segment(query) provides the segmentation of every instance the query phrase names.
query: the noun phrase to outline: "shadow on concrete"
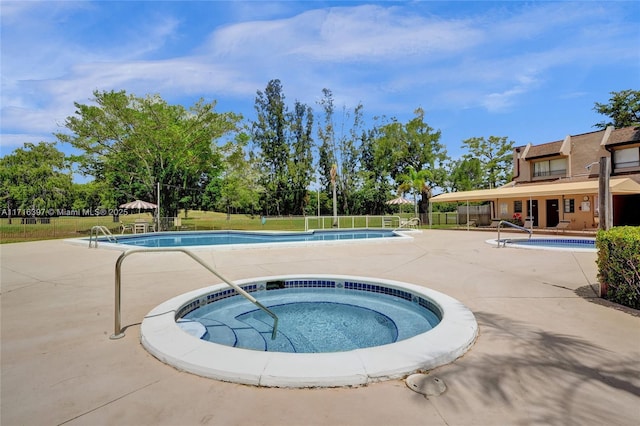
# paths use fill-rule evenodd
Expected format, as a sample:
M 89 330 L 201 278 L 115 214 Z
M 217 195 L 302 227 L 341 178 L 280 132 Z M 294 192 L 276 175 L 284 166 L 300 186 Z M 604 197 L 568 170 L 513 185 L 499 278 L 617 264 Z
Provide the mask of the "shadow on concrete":
M 498 353 L 473 354 L 473 350 L 463 358 L 434 372 L 452 389 L 457 386 L 455 393 L 462 396 L 453 402 L 459 410 L 473 409 L 465 403 L 465 394 L 473 393 L 473 399 L 485 405 L 506 406 L 517 410 L 518 424 L 572 425 L 599 424 L 633 424 L 634 413 L 640 413 L 640 370 L 638 362 L 640 352 L 618 354 L 574 336 L 552 333 L 493 313 L 475 312 L 481 331 L 479 339 L 488 341 L 487 352 L 497 344 L 506 349 Z M 635 399 L 638 404 L 628 404 Z
M 579 296 L 592 303 L 609 308 L 617 310 L 636 317 L 640 317 L 640 311 L 599 297 L 599 291 L 598 284 L 593 285 L 588 285 L 580 287 L 575 290 L 575 294 Z

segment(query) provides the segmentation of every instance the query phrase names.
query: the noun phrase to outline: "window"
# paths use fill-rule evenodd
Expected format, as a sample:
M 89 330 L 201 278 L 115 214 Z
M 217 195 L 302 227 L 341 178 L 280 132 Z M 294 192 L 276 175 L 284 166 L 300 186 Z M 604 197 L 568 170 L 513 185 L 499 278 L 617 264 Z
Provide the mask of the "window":
M 634 148 L 629 148 L 617 150 L 613 151 L 613 169 L 635 167 L 640 167 L 640 147 L 632 147 Z
M 564 199 L 564 213 L 574 213 L 575 211 L 575 200 L 573 199 Z
M 536 162 L 534 164 L 534 177 L 555 176 L 559 176 L 566 175 L 566 158 L 560 158 L 558 159 L 548 160 Z
M 538 162 L 534 163 L 534 177 L 547 176 L 550 174 L 549 171 L 549 163 L 548 161 L 544 161 L 542 162 Z
M 514 213 L 522 213 L 522 201 L 514 201 Z
M 508 215 L 508 204 L 506 203 L 500 203 L 500 213 L 501 217 Z

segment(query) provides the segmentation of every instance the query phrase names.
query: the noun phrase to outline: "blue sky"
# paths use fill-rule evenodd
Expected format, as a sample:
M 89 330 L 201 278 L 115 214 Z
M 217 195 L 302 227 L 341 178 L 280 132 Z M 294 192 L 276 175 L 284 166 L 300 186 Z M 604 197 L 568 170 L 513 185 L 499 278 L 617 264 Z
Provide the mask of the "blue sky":
M 517 144 L 548 142 L 595 130 L 592 125 L 606 118 L 593 111 L 594 102 L 608 102 L 611 92 L 640 87 L 640 2 L 529 2 L 399 1 L 395 2 L 255 1 L 80 1 L 0 1 L 1 26 L 1 149 L 4 156 L 25 142 L 54 141 L 53 132 L 61 131 L 66 117 L 74 114 L 74 102 L 90 103 L 93 90 L 124 90 L 135 95 L 158 94 L 169 102 L 191 106 L 197 99 L 217 100 L 217 110 L 241 113 L 248 119 L 253 119 L 256 90 L 263 90 L 271 79 L 280 79 L 289 106 L 298 100 L 318 109 L 323 87 L 332 90 L 337 111 L 350 110 L 362 102 L 367 127 L 374 125 L 373 116 L 395 117 L 406 123 L 418 106 L 426 110 L 425 122 L 439 131 L 451 157 L 461 156 L 461 141 L 471 137 L 506 136 Z

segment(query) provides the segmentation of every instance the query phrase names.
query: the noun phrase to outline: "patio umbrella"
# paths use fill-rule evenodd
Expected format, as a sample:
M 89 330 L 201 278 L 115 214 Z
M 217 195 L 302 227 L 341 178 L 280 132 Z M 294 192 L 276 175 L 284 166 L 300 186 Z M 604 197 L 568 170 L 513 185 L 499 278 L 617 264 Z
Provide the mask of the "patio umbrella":
M 413 201 L 412 201 L 400 196 L 400 197 L 395 198 L 386 202 L 386 204 L 391 205 L 396 205 L 413 204 Z
M 386 202 L 386 204 L 391 205 L 399 205 L 400 207 L 400 212 L 402 212 L 402 205 L 409 204 L 413 204 L 413 202 L 401 196 L 398 197 L 390 200 Z
M 138 211 L 143 210 L 148 210 L 157 208 L 156 204 L 140 200 L 136 200 L 131 202 L 119 205 L 120 208 L 129 209 L 138 209 Z

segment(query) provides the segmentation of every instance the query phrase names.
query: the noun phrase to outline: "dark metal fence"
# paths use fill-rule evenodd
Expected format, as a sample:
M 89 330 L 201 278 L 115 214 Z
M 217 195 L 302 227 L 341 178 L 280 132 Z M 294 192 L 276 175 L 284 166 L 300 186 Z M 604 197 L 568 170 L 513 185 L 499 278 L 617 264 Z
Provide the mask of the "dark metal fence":
M 3 243 L 33 240 L 60 238 L 72 238 L 76 237 L 89 236 L 91 228 L 97 225 L 101 225 L 106 227 L 113 233 L 120 233 L 120 221 L 114 221 L 113 216 L 98 216 L 94 217 L 28 217 L 0 218 L 0 236 Z
M 474 222 L 477 226 L 483 226 L 491 224 L 491 206 L 487 204 L 488 205 L 465 206 L 467 205 L 457 206 L 457 218 L 458 224 L 467 224 L 467 217 L 470 222 Z

